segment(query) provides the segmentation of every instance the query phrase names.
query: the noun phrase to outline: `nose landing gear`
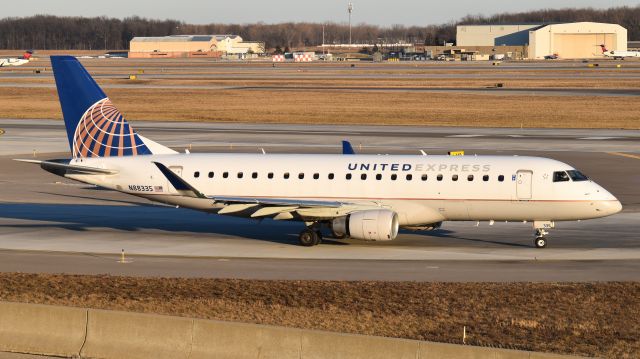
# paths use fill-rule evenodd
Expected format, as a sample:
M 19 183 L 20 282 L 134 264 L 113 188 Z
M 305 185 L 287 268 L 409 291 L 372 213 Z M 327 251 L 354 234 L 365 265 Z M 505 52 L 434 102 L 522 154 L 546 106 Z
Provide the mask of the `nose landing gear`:
M 547 239 L 544 237 L 549 233 L 543 229 L 536 229 L 536 233 L 535 235 L 536 237 L 534 241 L 534 246 L 537 248 L 545 248 L 547 244 Z
M 535 234 L 534 245 L 537 248 L 546 248 L 547 244 L 547 240 L 546 236 L 550 233 L 545 229 L 551 229 L 555 227 L 555 223 L 552 221 L 534 221 L 533 226 L 535 230 Z

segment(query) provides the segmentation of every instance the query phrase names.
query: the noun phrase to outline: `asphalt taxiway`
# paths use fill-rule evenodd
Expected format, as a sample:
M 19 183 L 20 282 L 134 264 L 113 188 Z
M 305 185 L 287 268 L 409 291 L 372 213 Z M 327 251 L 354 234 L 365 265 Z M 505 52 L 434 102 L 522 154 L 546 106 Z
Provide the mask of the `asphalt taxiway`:
M 304 248 L 296 245 L 300 224 L 266 220 L 262 222 L 212 215 L 154 204 L 138 198 L 77 183 L 51 175 L 36 166 L 15 162 L 12 158 L 29 157 L 44 158 L 65 157 L 68 149 L 61 121 L 0 120 L 0 125 L 6 132 L 0 139 L 0 271 L 88 273 L 105 273 L 129 275 L 251 278 L 270 279 L 422 280 L 431 281 L 552 281 L 639 280 L 640 276 L 640 198 L 636 185 L 640 180 L 640 131 L 602 130 L 544 130 L 345 126 L 291 126 L 139 122 L 134 125 L 141 134 L 180 150 L 190 147 L 192 152 L 208 150 L 254 152 L 309 152 L 338 153 L 340 139 L 352 139 L 357 151 L 371 153 L 417 153 L 420 148 L 434 154 L 456 149 L 466 149 L 468 154 L 494 153 L 554 157 L 581 169 L 619 198 L 625 209 L 623 213 L 611 217 L 588 221 L 561 223 L 551 234 L 549 248 L 542 250 L 533 249 L 531 224 L 517 223 L 446 223 L 441 231 L 420 233 L 404 232 L 392 242 L 326 241 L 318 247 Z M 117 263 L 123 249 L 128 263 Z

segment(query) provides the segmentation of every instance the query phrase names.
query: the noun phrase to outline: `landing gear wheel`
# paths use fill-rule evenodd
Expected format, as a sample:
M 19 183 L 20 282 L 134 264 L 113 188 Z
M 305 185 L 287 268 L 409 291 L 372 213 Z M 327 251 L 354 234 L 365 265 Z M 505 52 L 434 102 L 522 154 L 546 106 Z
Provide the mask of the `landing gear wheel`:
M 316 233 L 316 237 L 317 239 L 314 245 L 317 245 L 321 243 L 323 238 L 321 231 L 317 230 L 319 231 L 314 232 Z
M 536 248 L 545 248 L 547 244 L 547 242 L 546 238 L 542 237 L 538 237 L 534 240 L 534 244 Z
M 302 246 L 309 247 L 314 246 L 320 243 L 320 236 L 319 238 L 318 233 L 312 230 L 308 229 L 304 229 L 299 235 L 299 241 Z
M 348 236 L 345 234 L 339 234 L 335 232 L 332 229 L 332 237 L 336 239 L 344 239 Z

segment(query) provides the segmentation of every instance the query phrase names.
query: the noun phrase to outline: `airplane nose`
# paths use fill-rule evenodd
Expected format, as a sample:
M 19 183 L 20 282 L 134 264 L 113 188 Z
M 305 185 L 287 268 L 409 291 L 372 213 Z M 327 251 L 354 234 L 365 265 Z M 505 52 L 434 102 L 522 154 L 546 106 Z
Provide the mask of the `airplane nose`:
M 608 201 L 603 201 L 599 207 L 601 208 L 601 212 L 606 216 L 612 215 L 621 212 L 622 208 L 622 205 L 620 201 L 616 199 Z
M 612 214 L 615 214 L 621 212 L 623 208 L 621 203 L 620 201 L 616 199 L 612 206 Z

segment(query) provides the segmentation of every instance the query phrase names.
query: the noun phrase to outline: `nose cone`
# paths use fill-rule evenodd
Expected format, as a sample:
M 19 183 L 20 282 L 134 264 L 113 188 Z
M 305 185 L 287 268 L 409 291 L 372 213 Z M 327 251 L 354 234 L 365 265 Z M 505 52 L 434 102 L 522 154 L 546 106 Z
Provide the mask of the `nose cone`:
M 618 213 L 622 210 L 622 205 L 620 201 L 616 199 L 613 200 L 605 201 L 600 202 L 598 206 L 601 213 L 605 216 L 609 216 Z

